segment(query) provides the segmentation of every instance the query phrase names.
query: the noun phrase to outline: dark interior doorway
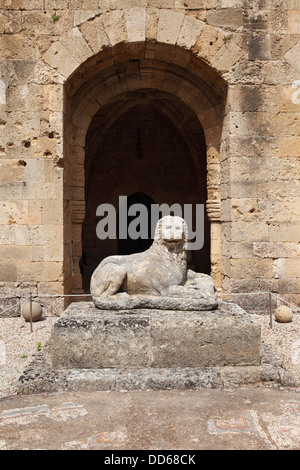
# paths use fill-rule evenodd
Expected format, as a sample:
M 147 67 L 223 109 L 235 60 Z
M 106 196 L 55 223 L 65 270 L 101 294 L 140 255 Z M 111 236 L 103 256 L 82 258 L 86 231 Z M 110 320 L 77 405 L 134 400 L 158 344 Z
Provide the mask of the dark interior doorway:
M 119 103 L 114 106 L 100 109 L 91 122 L 86 140 L 85 155 L 85 188 L 86 214 L 82 229 L 82 276 L 85 291 L 89 291 L 89 285 L 91 274 L 104 257 L 116 254 L 129 254 L 147 250 L 152 242 L 152 236 L 148 235 L 146 239 L 124 240 L 117 236 L 116 239 L 99 240 L 96 235 L 96 227 L 99 220 L 96 216 L 96 211 L 99 204 L 108 203 L 115 207 L 117 222 L 120 208 L 120 196 L 127 196 L 127 208 L 135 204 L 142 204 L 149 209 L 152 204 L 178 204 L 183 208 L 183 204 L 205 204 L 207 199 L 206 184 L 206 147 L 204 131 L 195 114 L 180 102 L 162 97 L 156 94 L 147 96 L 147 103 L 140 94 L 132 94 L 132 101 Z M 192 270 L 210 273 L 210 224 L 205 214 L 205 242 L 202 249 L 189 252 L 189 263 Z M 111 114 L 114 118 L 109 123 L 105 122 Z M 128 217 L 128 227 L 135 217 Z
M 129 233 L 127 239 L 122 239 L 118 236 L 118 254 L 123 255 L 142 252 L 147 250 L 152 244 L 153 240 L 151 230 L 151 205 L 155 205 L 155 201 L 152 198 L 145 194 L 140 192 L 136 192 L 127 198 L 127 209 L 130 214 L 130 207 L 137 204 L 142 205 L 147 213 L 147 220 L 143 220 L 143 217 L 141 217 L 142 221 L 147 229 L 147 238 L 142 238 L 140 237 L 136 239 L 131 238 Z M 127 215 L 127 229 L 135 219 L 135 215 Z M 139 232 L 140 228 L 137 227 Z M 139 217 L 139 214 L 136 215 Z

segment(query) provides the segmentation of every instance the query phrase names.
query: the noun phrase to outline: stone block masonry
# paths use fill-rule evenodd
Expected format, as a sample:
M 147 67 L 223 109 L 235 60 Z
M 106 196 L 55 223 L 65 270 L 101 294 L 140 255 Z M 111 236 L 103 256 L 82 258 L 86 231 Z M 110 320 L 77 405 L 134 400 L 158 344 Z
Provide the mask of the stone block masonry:
M 27 394 L 41 392 L 103 390 L 144 390 L 232 388 L 241 385 L 266 383 L 271 386 L 292 385 L 293 380 L 282 366 L 282 361 L 262 344 L 260 325 L 248 314 L 232 302 L 221 302 L 217 310 L 206 312 L 152 311 L 142 309 L 131 312 L 124 311 L 119 313 L 108 311 L 99 312 L 91 302 L 80 302 L 69 307 L 64 314 L 54 325 L 50 341 L 35 358 L 19 378 L 18 385 L 18 393 Z
M 0 297 L 7 296 L 21 298 L 29 283 L 38 291 L 62 294 L 83 293 L 84 258 L 95 245 L 95 207 L 101 203 L 117 201 L 119 196 L 142 192 L 157 202 L 206 203 L 206 245 L 201 252 L 192 255 L 198 270 L 210 271 L 220 292 L 250 292 L 256 286 L 262 286 L 299 305 L 300 299 L 299 244 L 300 236 L 299 213 L 300 72 L 299 65 L 300 35 L 300 8 L 298 0 L 259 2 L 232 0 L 162 0 L 92 0 L 84 1 L 32 0 L 1 0 L 0 5 L 0 247 L 1 256 Z M 127 119 L 136 109 L 145 109 L 150 119 L 143 119 L 141 130 L 144 160 L 136 156 L 137 134 L 136 121 Z M 117 242 L 100 246 L 100 258 L 118 252 Z
M 233 304 L 226 305 L 215 310 L 200 312 L 169 311 L 140 309 L 132 311 L 100 311 L 91 303 L 73 303 L 54 325 L 51 338 L 51 354 L 53 367 L 59 369 L 136 368 L 172 368 L 203 367 L 233 365 L 248 366 L 261 364 L 261 344 L 260 327 L 244 311 Z

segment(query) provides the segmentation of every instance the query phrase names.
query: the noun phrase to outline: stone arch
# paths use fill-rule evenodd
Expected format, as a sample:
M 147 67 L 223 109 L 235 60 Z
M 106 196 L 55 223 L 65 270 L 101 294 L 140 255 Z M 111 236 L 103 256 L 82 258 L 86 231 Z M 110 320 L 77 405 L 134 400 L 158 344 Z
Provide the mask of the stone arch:
M 222 77 L 242 56 L 243 52 L 233 38 L 224 42 L 224 34 L 219 30 L 183 12 L 152 8 L 134 8 L 126 10 L 114 10 L 101 15 L 86 13 L 85 21 L 78 20 L 75 27 L 52 44 L 42 59 L 60 75 L 64 90 L 64 133 L 65 197 L 64 206 L 66 226 L 65 247 L 66 259 L 73 257 L 73 261 L 67 263 L 69 274 L 72 266 L 72 282 L 66 283 L 67 290 L 80 288 L 80 273 L 78 266 L 81 238 L 80 232 L 85 213 L 84 172 L 85 138 L 91 121 L 100 108 L 120 101 L 120 113 L 124 109 L 127 93 L 156 91 L 171 95 L 195 113 L 204 130 L 207 155 L 207 210 L 212 226 L 212 272 L 219 286 L 221 282 L 217 279 L 220 272 L 220 239 L 221 195 L 220 160 L 226 160 L 226 135 L 224 136 L 224 124 L 227 84 Z M 197 150 L 193 156 L 197 165 Z M 171 114 L 173 110 L 169 108 L 164 111 Z M 111 118 L 116 119 L 116 108 Z M 173 118 L 178 120 L 178 113 L 173 114 Z
M 95 11 L 84 11 L 75 19 L 73 28 L 58 38 L 43 55 L 43 60 L 58 72 L 64 81 L 71 78 L 74 73 L 81 67 L 82 84 L 89 76 L 85 73 L 90 67 L 90 63 L 98 62 L 99 68 L 105 68 L 110 65 L 127 60 L 129 56 L 133 60 L 142 54 L 147 59 L 154 59 L 164 54 L 180 50 L 181 54 L 167 57 L 171 60 L 190 63 L 184 51 L 192 51 L 195 59 L 199 58 L 221 76 L 228 71 L 243 55 L 243 50 L 234 39 L 234 34 L 227 35 L 221 30 L 198 19 L 185 11 L 176 11 L 160 8 L 142 8 L 136 7 L 123 10 L 112 10 L 100 15 Z M 156 47 L 158 43 L 166 45 L 165 51 Z M 123 44 L 127 45 L 125 53 L 123 48 Z

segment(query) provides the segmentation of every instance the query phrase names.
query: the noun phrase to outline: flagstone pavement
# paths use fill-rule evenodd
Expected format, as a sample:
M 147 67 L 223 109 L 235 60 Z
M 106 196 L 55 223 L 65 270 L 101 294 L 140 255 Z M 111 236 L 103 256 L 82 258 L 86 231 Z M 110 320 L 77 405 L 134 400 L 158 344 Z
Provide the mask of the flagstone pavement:
M 110 391 L 68 392 L 6 397 L 0 400 L 0 450 L 7 450 L 116 450 L 123 451 L 202 450 L 300 450 L 300 388 L 278 389 L 258 387 L 243 387 L 235 389 L 140 391 Z

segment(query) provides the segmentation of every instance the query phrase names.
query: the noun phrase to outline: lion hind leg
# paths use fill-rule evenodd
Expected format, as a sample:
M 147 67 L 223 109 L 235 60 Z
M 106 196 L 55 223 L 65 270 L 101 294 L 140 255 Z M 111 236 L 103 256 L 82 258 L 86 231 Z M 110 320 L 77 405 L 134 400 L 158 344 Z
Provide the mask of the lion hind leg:
M 119 265 L 112 263 L 107 263 L 98 270 L 95 271 L 92 277 L 91 282 L 91 292 L 92 296 L 97 297 L 105 297 L 109 296 L 114 295 L 119 291 L 122 285 L 127 273 L 125 266 Z

